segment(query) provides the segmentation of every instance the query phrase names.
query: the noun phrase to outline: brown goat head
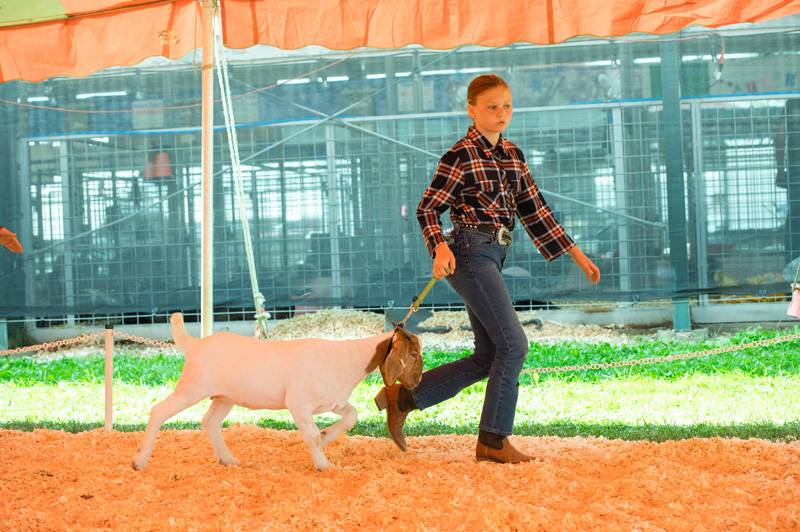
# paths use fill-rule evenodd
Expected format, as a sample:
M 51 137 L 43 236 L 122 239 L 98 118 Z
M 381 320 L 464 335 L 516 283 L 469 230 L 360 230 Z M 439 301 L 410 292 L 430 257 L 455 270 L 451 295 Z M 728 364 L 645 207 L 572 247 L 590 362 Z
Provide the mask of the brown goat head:
M 415 388 L 421 380 L 422 374 L 422 353 L 420 340 L 417 336 L 401 327 L 396 327 L 390 343 L 391 349 L 379 366 L 380 372 L 387 387 L 399 380 L 402 385 L 409 389 Z M 389 349 L 387 345 L 384 349 Z

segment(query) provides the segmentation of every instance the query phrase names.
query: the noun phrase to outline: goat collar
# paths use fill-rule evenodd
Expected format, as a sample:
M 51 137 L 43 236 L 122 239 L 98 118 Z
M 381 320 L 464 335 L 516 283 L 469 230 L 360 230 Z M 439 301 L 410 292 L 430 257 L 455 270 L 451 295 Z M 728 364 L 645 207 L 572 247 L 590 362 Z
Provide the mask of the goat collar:
M 384 360 L 388 355 L 392 349 L 394 339 L 396 334 L 401 330 L 405 333 L 404 324 L 394 324 L 393 322 L 394 327 L 392 335 L 390 336 L 387 350 Z

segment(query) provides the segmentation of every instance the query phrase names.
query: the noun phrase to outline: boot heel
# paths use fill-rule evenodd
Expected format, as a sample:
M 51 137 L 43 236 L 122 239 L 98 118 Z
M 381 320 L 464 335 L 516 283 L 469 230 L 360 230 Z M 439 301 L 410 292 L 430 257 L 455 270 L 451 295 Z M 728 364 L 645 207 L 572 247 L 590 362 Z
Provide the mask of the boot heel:
M 375 403 L 379 410 L 385 410 L 388 406 L 388 402 L 386 388 L 384 387 L 379 392 L 374 399 Z

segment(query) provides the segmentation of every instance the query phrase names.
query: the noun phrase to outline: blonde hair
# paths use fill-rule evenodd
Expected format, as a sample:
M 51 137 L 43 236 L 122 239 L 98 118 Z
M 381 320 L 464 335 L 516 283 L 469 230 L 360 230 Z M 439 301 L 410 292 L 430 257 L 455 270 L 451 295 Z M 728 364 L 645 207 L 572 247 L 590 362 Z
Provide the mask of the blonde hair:
M 475 105 L 478 96 L 487 90 L 497 87 L 504 87 L 510 91 L 510 88 L 504 79 L 495 74 L 486 74 L 475 77 L 470 83 L 467 92 L 467 102 L 471 105 Z

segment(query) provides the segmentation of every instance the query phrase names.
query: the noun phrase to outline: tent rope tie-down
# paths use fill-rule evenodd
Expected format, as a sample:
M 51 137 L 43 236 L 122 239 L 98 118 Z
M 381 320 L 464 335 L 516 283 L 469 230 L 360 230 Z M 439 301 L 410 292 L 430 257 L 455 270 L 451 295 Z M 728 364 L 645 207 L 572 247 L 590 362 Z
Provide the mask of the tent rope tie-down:
M 236 193 L 236 199 L 243 235 L 246 257 L 253 295 L 256 321 L 255 334 L 256 338 L 267 338 L 267 320 L 271 317 L 265 310 L 264 305 L 265 299 L 259 289 L 251 234 L 246 207 L 238 145 L 228 74 L 228 66 L 221 37 L 221 18 L 219 10 L 215 10 L 214 26 L 216 43 L 215 47 L 216 64 L 226 130 Z
M 762 347 L 800 340 L 800 332 L 764 339 L 742 344 L 735 344 L 694 352 L 689 352 L 659 357 L 650 357 L 632 360 L 622 360 L 610 362 L 546 367 L 527 368 L 521 373 L 526 374 L 533 374 L 534 378 L 538 383 L 539 375 L 549 373 L 560 373 L 630 367 L 706 357 L 721 354 L 747 350 L 756 347 Z M 0 356 L 7 356 L 28 352 L 45 350 L 98 341 L 104 338 L 104 333 L 89 333 L 75 337 L 23 347 L 4 350 L 0 350 Z M 164 349 L 177 350 L 176 346 L 171 342 L 157 340 L 113 330 L 111 334 L 119 339 Z

